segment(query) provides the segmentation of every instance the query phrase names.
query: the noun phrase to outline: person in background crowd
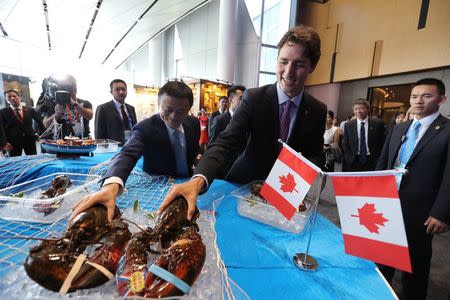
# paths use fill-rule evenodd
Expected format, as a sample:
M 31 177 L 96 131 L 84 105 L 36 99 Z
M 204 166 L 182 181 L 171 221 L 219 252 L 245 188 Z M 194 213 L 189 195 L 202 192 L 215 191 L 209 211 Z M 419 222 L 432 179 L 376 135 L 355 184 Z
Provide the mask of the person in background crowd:
M 433 235 L 443 233 L 448 230 L 450 222 L 450 121 L 439 113 L 439 106 L 447 100 L 445 93 L 445 85 L 440 79 L 426 78 L 415 83 L 411 92 L 410 100 L 411 108 L 415 114 L 414 119 L 394 126 L 386 140 L 376 170 L 396 169 L 407 169 L 406 173 L 402 176 L 399 187 L 399 192 L 412 267 L 412 273 L 402 272 L 402 290 L 401 299 L 426 299 L 432 252 L 432 241 Z M 391 282 L 395 272 L 394 268 L 380 265 L 380 270 L 388 281 Z
M 247 183 L 253 180 L 266 178 L 277 158 L 282 146 L 278 141 L 280 139 L 317 165 L 322 167 L 324 163 L 323 138 L 327 111 L 327 106 L 304 91 L 304 84 L 309 74 L 313 72 L 320 57 L 320 37 L 313 29 L 305 26 L 299 26 L 289 30 L 282 38 L 278 44 L 278 52 L 276 70 L 277 83 L 253 89 L 246 90 L 241 103 L 226 129 L 206 151 L 196 168 L 194 177 L 188 182 L 174 186 L 168 194 L 160 207 L 160 211 L 179 195 L 184 196 L 188 202 L 188 216 L 189 220 L 195 212 L 197 195 L 201 192 L 205 192 L 220 171 L 237 153 L 242 152 L 228 174 L 226 179 L 234 182 Z
M 130 136 L 132 127 L 137 123 L 136 113 L 134 107 L 129 104 L 125 103 L 125 101 L 127 94 L 127 84 L 121 79 L 114 79 L 110 84 L 110 92 L 114 99 L 98 106 L 95 115 L 95 139 L 111 139 L 120 142 L 119 146 L 123 146 Z
M 7 142 L 2 148 L 10 150 L 10 156 L 21 156 L 23 150 L 26 155 L 34 155 L 37 153 L 36 146 L 37 135 L 33 128 L 33 120 L 36 122 L 39 129 L 39 133 L 42 133 L 45 129 L 42 119 L 34 108 L 26 107 L 21 104 L 19 92 L 13 89 L 11 89 L 4 92 L 5 98 L 11 106 L 3 108 L 0 112 L 2 116 L 3 126 Z
M 199 143 L 200 127 L 197 118 L 188 115 L 193 103 L 193 92 L 185 83 L 177 81 L 169 81 L 158 91 L 158 104 L 160 112 L 140 122 L 134 126 L 130 140 L 125 144 L 121 150 L 111 161 L 109 169 L 103 177 L 102 189 L 98 192 L 85 196 L 75 206 L 71 219 L 79 213 L 98 203 L 104 205 L 108 211 L 108 220 L 111 221 L 115 210 L 115 199 L 122 192 L 128 177 L 138 160 L 143 156 L 143 169 L 147 174 L 165 175 L 177 177 L 186 177 L 192 175 L 194 160 L 199 151 Z
M 45 113 L 44 124 L 47 127 L 51 125 L 54 121 L 62 125 L 62 137 L 68 136 L 87 137 L 90 135 L 89 122 L 93 116 L 92 104 L 88 101 L 77 98 L 77 83 L 75 78 L 71 75 L 65 75 L 58 83 L 58 89 L 66 91 L 70 93 L 70 103 L 64 105 L 56 104 L 48 108 Z
M 211 133 L 209 137 L 209 143 L 211 144 L 218 136 L 226 128 L 241 102 L 244 93 L 246 89 L 244 86 L 236 85 L 228 89 L 228 102 L 230 105 L 228 111 L 216 117 L 214 124 L 211 127 Z
M 221 114 L 222 114 L 228 110 L 229 103 L 228 101 L 228 97 L 222 96 L 219 100 L 219 109 L 213 112 L 212 113 L 209 120 L 208 127 L 208 135 L 211 136 L 211 128 L 214 122 L 215 118 Z
M 334 165 L 336 161 L 340 161 L 342 154 L 340 148 L 340 140 L 341 136 L 339 127 L 333 126 L 333 120 L 335 120 L 333 111 L 328 110 L 325 131 L 323 136 L 324 142 L 324 151 L 326 156 L 326 160 L 324 170 L 330 172 L 334 171 Z
M 209 119 L 207 115 L 206 114 L 206 110 L 203 106 L 199 111 L 198 115 L 198 119 L 200 123 L 200 136 L 199 143 L 202 154 L 204 152 L 208 143 L 208 125 Z
M 388 133 L 395 125 L 403 122 L 406 115 L 405 112 L 399 111 L 397 111 L 392 117 L 388 127 L 387 130 Z
M 415 113 L 412 107 L 410 107 L 407 111 L 403 120 L 405 122 L 411 120 L 413 120 L 415 115 Z
M 375 167 L 382 149 L 385 137 L 385 127 L 383 121 L 373 117 L 369 117 L 369 113 L 370 107 L 369 102 L 365 99 L 359 98 L 354 101 L 353 105 L 353 109 L 356 119 L 350 121 L 345 124 L 345 128 L 343 136 L 343 141 L 342 145 L 344 154 L 343 159 L 343 171 L 373 171 Z

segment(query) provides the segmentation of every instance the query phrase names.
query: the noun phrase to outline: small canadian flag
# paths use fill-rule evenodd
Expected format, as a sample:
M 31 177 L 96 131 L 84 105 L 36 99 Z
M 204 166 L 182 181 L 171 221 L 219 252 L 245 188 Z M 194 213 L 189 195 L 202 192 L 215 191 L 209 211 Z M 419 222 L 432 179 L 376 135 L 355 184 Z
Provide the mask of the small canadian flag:
M 312 184 L 321 170 L 311 162 L 291 148 L 287 144 L 283 144 L 283 147 L 262 188 L 260 194 L 270 203 L 279 210 L 281 214 L 290 220 L 307 194 Z
M 330 173 L 336 197 L 346 253 L 409 272 L 411 272 L 410 258 L 400 202 L 394 173 L 383 172 L 337 173 Z

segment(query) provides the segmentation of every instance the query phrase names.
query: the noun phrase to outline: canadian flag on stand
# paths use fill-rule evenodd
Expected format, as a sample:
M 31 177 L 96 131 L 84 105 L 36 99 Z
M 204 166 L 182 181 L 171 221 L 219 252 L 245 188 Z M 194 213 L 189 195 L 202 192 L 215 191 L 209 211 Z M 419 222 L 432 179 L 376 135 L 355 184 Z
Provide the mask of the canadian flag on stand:
M 307 194 L 312 184 L 319 173 L 320 169 L 301 155 L 287 145 L 283 143 L 283 147 L 279 155 L 260 192 L 263 197 L 276 208 L 278 209 L 283 216 L 290 220 Z
M 346 253 L 409 272 L 411 272 L 410 258 L 400 202 L 394 173 L 389 174 L 385 172 L 363 173 L 330 173 L 336 197 Z M 384 173 L 381 175 L 376 173 Z

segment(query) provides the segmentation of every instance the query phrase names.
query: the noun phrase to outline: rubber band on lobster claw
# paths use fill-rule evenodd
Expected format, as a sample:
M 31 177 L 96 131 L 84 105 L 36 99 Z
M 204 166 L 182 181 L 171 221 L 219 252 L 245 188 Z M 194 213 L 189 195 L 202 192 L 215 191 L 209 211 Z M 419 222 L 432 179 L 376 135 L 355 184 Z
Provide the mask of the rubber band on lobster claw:
M 156 275 L 166 281 L 172 284 L 183 292 L 183 293 L 188 294 L 190 290 L 190 286 L 182 280 L 166 270 L 158 266 L 159 265 L 152 264 L 148 270 L 150 272 Z

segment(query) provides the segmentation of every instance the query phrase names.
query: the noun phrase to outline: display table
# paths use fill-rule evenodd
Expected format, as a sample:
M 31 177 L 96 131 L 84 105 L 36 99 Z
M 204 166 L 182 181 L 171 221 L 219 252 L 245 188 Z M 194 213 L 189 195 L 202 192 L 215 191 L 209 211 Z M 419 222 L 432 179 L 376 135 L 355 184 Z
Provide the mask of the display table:
M 310 252 L 318 261 L 319 266 L 316 271 L 307 272 L 299 269 L 292 263 L 292 258 L 295 253 L 305 251 L 308 239 L 307 230 L 298 234 L 285 232 L 240 216 L 237 212 L 237 200 L 229 194 L 239 186 L 225 181 L 215 180 L 207 193 L 199 197 L 198 205 L 201 210 L 212 210 L 214 201 L 218 206 L 216 210 L 216 229 L 220 251 L 230 278 L 240 286 L 252 299 L 393 299 L 391 291 L 377 271 L 375 265 L 371 262 L 344 254 L 343 238 L 340 229 L 319 214 L 313 228 Z M 112 154 L 100 154 L 93 157 L 82 157 L 78 159 L 60 159 L 32 168 L 23 178 L 34 178 L 56 172 L 71 172 L 86 173 L 94 166 L 110 158 Z M 0 257 L 8 245 L 0 244 Z M 242 294 L 235 289 L 237 298 L 240 299 Z M 1 220 L 0 225 L 7 225 L 8 221 Z M 0 234 L 5 234 L 1 229 Z

